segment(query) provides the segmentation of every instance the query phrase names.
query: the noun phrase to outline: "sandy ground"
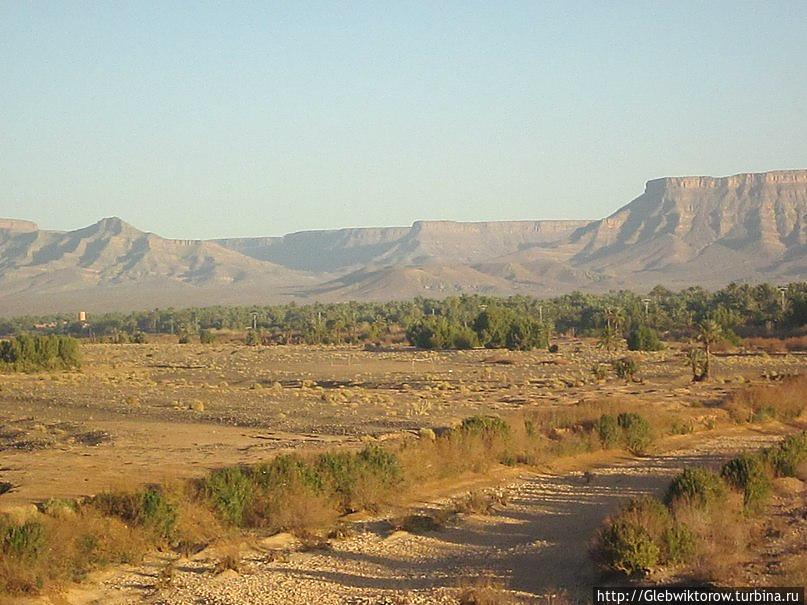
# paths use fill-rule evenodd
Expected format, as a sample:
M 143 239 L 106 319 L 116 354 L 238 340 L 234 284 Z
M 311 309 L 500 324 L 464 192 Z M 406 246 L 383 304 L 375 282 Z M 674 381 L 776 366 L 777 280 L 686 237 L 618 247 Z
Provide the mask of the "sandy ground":
M 789 355 L 721 358 L 714 362 L 718 379 L 708 384 L 691 384 L 682 351 L 676 349 L 639 355 L 643 384 L 593 380 L 590 367 L 614 357 L 587 342 L 572 340 L 561 342 L 561 353 L 489 351 L 432 352 L 403 350 L 373 352 L 347 347 L 248 347 L 241 345 L 83 345 L 85 363 L 80 373 L 0 375 L 0 481 L 13 487 L 0 495 L 0 511 L 50 498 L 91 495 L 105 488 L 200 475 L 214 467 L 260 461 L 281 450 L 360 442 L 361 438 L 392 436 L 403 431 L 451 425 L 472 414 L 571 404 L 581 401 L 611 398 L 661 407 L 697 407 L 722 398 L 731 389 L 761 378 L 765 372 L 795 373 L 807 368 L 807 358 Z
M 546 603 L 547 595 L 564 593 L 576 600 L 585 600 L 599 576 L 588 556 L 588 545 L 597 526 L 626 498 L 645 493 L 659 493 L 682 467 L 692 464 L 716 465 L 738 451 L 763 446 L 779 438 L 773 431 L 736 429 L 709 436 L 680 437 L 680 447 L 664 454 L 633 460 L 624 459 L 595 468 L 590 474 L 577 471 L 554 474 L 525 473 L 503 486 L 508 496 L 506 505 L 497 507 L 491 515 L 466 515 L 444 529 L 420 534 L 394 531 L 382 521 L 357 522 L 353 536 L 332 542 L 327 550 L 295 551 L 293 538 L 275 535 L 245 552 L 241 570 L 216 573 L 216 554 L 204 551 L 191 559 L 173 559 L 169 555 L 153 557 L 148 564 L 107 574 L 97 586 L 70 591 L 63 602 L 72 605 L 154 603 L 163 605 L 382 604 L 457 603 L 458 587 L 471 584 L 482 578 L 493 578 L 521 602 Z M 164 586 L 165 571 L 168 564 L 174 570 L 171 582 Z

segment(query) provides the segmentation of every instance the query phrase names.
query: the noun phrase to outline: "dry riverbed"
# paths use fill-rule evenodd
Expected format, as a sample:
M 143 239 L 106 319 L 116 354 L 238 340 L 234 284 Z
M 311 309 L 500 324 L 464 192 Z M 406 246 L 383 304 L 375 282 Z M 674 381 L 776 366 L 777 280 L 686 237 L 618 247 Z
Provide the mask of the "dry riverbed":
M 456 603 L 463 588 L 481 583 L 505 587 L 514 603 L 543 603 L 549 594 L 564 594 L 573 600 L 584 600 L 593 584 L 601 579 L 587 555 L 589 540 L 601 521 L 627 498 L 641 494 L 662 492 L 673 475 L 689 464 L 717 465 L 738 451 L 762 447 L 780 438 L 779 430 L 741 428 L 668 439 L 666 453 L 635 459 L 612 460 L 586 471 L 576 470 L 557 473 L 522 473 L 497 488 L 506 494 L 505 503 L 486 515 L 462 515 L 442 529 L 412 533 L 395 529 L 383 520 L 355 521 L 348 537 L 331 541 L 328 545 L 302 545 L 288 534 L 253 541 L 242 547 L 238 570 L 220 570 L 221 545 L 186 559 L 171 555 L 155 555 L 142 565 L 104 574 L 95 585 L 72 590 L 61 600 L 40 599 L 28 603 L 81 604 L 100 603 L 118 605 L 141 603 L 173 605 L 365 604 Z M 437 499 L 422 507 L 424 513 L 446 501 Z

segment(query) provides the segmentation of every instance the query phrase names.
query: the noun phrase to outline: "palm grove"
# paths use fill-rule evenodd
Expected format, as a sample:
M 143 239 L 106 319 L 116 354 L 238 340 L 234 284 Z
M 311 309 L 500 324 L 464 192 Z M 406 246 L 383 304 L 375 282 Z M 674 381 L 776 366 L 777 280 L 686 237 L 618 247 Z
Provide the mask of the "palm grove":
M 246 332 L 249 344 L 343 344 L 406 340 L 417 347 L 439 349 L 484 347 L 523 350 L 550 347 L 555 333 L 597 337 L 604 348 L 611 350 L 625 338 L 630 350 L 652 350 L 660 347 L 660 337 L 670 340 L 701 339 L 707 359 L 692 358 L 692 364 L 708 375 L 708 349 L 719 340 L 762 335 L 785 336 L 795 334 L 807 323 L 807 282 L 797 282 L 783 288 L 768 284 L 733 284 L 712 293 L 696 286 L 675 292 L 659 286 L 645 295 L 622 291 L 599 294 L 573 293 L 546 299 L 524 296 L 501 298 L 475 295 L 433 299 L 419 297 L 407 301 L 326 303 L 172 309 L 159 309 L 127 313 L 104 313 L 91 316 L 90 322 L 78 322 L 72 314 L 0 319 L 0 337 L 26 333 L 57 334 L 85 337 L 115 342 L 143 342 L 152 334 L 174 334 L 184 343 L 194 338 L 210 343 L 218 332 Z

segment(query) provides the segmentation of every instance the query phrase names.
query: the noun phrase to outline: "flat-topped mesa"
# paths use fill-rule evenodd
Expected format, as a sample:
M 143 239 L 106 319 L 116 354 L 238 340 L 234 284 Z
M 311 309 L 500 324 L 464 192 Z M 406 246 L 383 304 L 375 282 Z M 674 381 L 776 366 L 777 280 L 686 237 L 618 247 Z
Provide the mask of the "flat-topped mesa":
M 0 230 L 2 230 L 25 233 L 38 231 L 38 226 L 35 222 L 24 220 L 0 218 Z
M 438 235 L 447 234 L 497 233 L 502 234 L 525 233 L 541 233 L 548 234 L 569 232 L 591 222 L 586 220 L 532 220 L 510 221 L 463 222 L 444 220 L 424 220 L 413 223 L 412 232 L 424 234 L 434 234 Z
M 787 170 L 764 173 L 747 173 L 724 177 L 671 177 L 648 181 L 643 194 L 610 216 L 575 234 L 574 238 L 584 245 L 574 258 L 577 263 L 595 261 L 597 267 L 617 267 L 622 270 L 631 263 L 634 271 L 652 267 L 656 269 L 673 264 L 682 265 L 699 259 L 710 258 L 724 266 L 736 265 L 735 275 L 749 276 L 747 267 L 756 266 L 764 260 L 769 268 L 804 255 L 800 248 L 807 242 L 807 170 Z M 801 268 L 793 271 L 797 276 Z
M 792 184 L 807 185 L 807 170 L 783 170 L 760 173 L 744 173 L 723 177 L 695 176 L 673 177 L 665 177 L 646 181 L 645 193 L 658 193 L 678 189 L 736 189 L 769 185 L 787 185 Z

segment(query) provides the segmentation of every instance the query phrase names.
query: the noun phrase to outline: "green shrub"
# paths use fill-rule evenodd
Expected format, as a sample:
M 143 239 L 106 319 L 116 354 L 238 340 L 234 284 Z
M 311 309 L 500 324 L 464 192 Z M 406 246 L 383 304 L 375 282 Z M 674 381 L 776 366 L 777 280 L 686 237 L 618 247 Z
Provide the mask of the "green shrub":
M 0 340 L 0 368 L 13 371 L 63 370 L 72 369 L 80 367 L 80 355 L 78 341 L 72 337 L 57 335 L 35 335 L 22 334 L 10 340 Z
M 6 556 L 27 560 L 33 560 L 39 557 L 45 547 L 45 532 L 43 524 L 33 521 L 29 521 L 18 525 L 0 526 L 0 551 Z
M 526 351 L 538 348 L 544 348 L 548 347 L 548 336 L 541 324 L 529 317 L 519 315 L 514 318 L 508 327 L 505 339 L 505 346 L 511 350 L 519 350 Z
M 632 351 L 658 351 L 663 349 L 663 345 L 656 331 L 646 325 L 639 325 L 632 328 L 628 333 L 626 339 L 628 349 Z
M 614 571 L 621 572 L 628 575 L 645 572 L 658 564 L 661 553 L 659 546 L 645 529 L 639 525 L 622 520 L 617 520 L 601 530 L 598 536 L 598 556 L 603 565 Z
M 230 467 L 214 471 L 205 479 L 203 485 L 206 496 L 220 516 L 226 521 L 235 525 L 242 525 L 245 520 L 245 516 L 253 499 L 253 482 L 248 471 L 240 467 Z
M 642 497 L 633 500 L 621 508 L 617 514 L 607 520 L 595 537 L 592 554 L 602 567 L 628 575 L 633 575 L 643 573 L 659 565 L 681 564 L 689 562 L 694 555 L 696 548 L 696 537 L 689 528 L 675 520 L 668 508 L 656 499 L 649 497 Z
M 178 514 L 176 505 L 168 499 L 162 491 L 156 488 L 152 487 L 145 490 L 141 493 L 142 521 L 144 527 L 155 532 L 160 538 L 169 538 L 173 535 L 177 520 Z
M 403 478 L 403 472 L 398 459 L 395 454 L 377 445 L 369 445 L 359 452 L 358 457 L 363 467 L 370 471 L 374 475 L 380 478 L 383 484 L 392 486 L 398 484 Z
M 743 492 L 745 508 L 754 509 L 761 505 L 769 496 L 771 488 L 771 482 L 768 470 L 764 461 L 760 456 L 751 454 L 743 454 L 725 463 L 721 470 L 721 477 L 732 487 Z
M 146 528 L 160 538 L 168 539 L 172 536 L 177 522 L 178 513 L 176 504 L 168 499 L 161 489 L 156 486 L 150 486 L 139 492 L 109 492 L 98 495 L 92 502 L 92 506 L 106 515 L 117 517 L 128 524 Z
M 674 478 L 665 495 L 665 502 L 671 505 L 678 501 L 702 507 L 711 505 L 723 499 L 726 495 L 724 482 L 718 474 L 704 467 L 691 467 L 686 469 Z
M 632 501 L 625 506 L 600 529 L 595 538 L 593 553 L 600 564 L 608 569 L 630 575 L 646 572 L 662 562 L 663 554 L 661 536 L 671 524 L 670 512 L 655 499 L 644 497 Z
M 622 428 L 624 445 L 629 451 L 635 454 L 639 454 L 644 453 L 652 441 L 652 431 L 649 422 L 641 416 L 635 413 L 620 413 L 617 418 L 618 425 Z
M 785 439 L 778 445 L 766 451 L 765 456 L 772 468 L 776 476 L 783 477 L 791 477 L 796 476 L 797 470 L 801 463 L 807 460 L 807 432 L 803 432 L 799 434 L 790 436 Z
M 211 344 L 215 342 L 216 338 L 215 334 L 211 330 L 207 329 L 201 329 L 199 333 L 200 343 L 203 344 Z
M 324 453 L 317 458 L 316 467 L 317 472 L 326 486 L 340 497 L 344 509 L 350 508 L 352 497 L 359 473 L 357 458 L 355 454 L 347 452 Z
M 475 415 L 464 419 L 460 426 L 460 430 L 465 433 L 481 435 L 494 438 L 504 438 L 508 436 L 510 432 L 510 427 L 504 420 L 497 416 L 487 415 Z
M 411 344 L 419 348 L 428 349 L 469 349 L 478 345 L 477 333 L 471 328 L 449 320 L 441 316 L 432 316 L 411 324 L 407 331 L 407 338 Z
M 471 349 L 477 346 L 478 340 L 476 333 L 470 328 L 464 326 L 456 328 L 452 334 L 451 340 L 452 348 L 463 350 Z
M 267 490 L 297 486 L 304 486 L 320 492 L 323 488 L 322 478 L 315 467 L 296 455 L 292 454 L 283 454 L 278 456 L 269 463 L 258 465 L 254 470 L 252 474 L 255 483 L 260 487 Z
M 379 503 L 370 501 L 375 498 L 382 498 L 391 492 L 403 479 L 403 472 L 395 454 L 377 446 L 369 446 L 358 453 L 342 452 L 327 453 L 319 456 L 316 462 L 316 469 L 324 485 L 332 491 L 339 500 L 342 508 L 346 512 L 358 510 L 369 505 L 375 505 Z
M 670 564 L 683 564 L 689 562 L 695 554 L 697 541 L 695 534 L 684 524 L 674 522 L 664 530 L 661 537 L 662 543 L 662 557 L 665 563 Z
M 633 380 L 638 369 L 638 364 L 632 357 L 623 357 L 613 361 L 612 366 L 616 374 L 620 379 L 627 380 Z
M 604 449 L 611 449 L 617 447 L 622 440 L 622 431 L 615 416 L 606 414 L 601 416 L 595 424 L 595 430 Z

